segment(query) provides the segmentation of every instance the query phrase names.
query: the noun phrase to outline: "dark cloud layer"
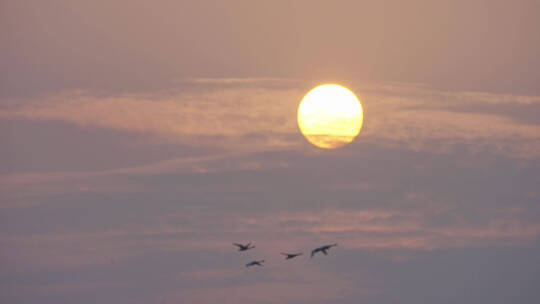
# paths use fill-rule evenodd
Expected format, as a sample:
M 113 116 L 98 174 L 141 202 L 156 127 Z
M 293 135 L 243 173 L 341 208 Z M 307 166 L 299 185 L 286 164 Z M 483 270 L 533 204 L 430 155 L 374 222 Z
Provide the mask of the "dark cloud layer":
M 368 302 L 393 302 L 399 299 L 405 303 L 423 301 L 442 303 L 455 299 L 465 302 L 495 302 L 510 298 L 532 304 L 538 295 L 532 287 L 538 280 L 534 270 L 538 232 L 538 162 L 534 159 L 502 155 L 489 149 L 471 149 L 466 141 L 442 152 L 432 149 L 411 150 L 407 145 L 377 145 L 369 138 L 360 138 L 356 143 L 336 151 L 317 150 L 301 144 L 297 149 L 234 153 L 213 158 L 195 158 L 189 166 L 151 166 L 134 169 L 87 172 L 71 167 L 75 175 L 49 176 L 45 167 L 39 178 L 30 176 L 21 181 L 7 177 L 3 192 L 4 202 L 0 220 L 1 230 L 4 300 L 32 302 L 39 298 L 42 302 L 77 301 L 132 302 L 135 297 L 140 303 L 176 301 L 213 302 L 229 293 L 229 301 L 284 302 L 322 302 L 354 303 L 361 299 Z M 288 267 L 278 254 L 281 250 L 309 250 L 317 244 L 334 241 L 341 244 L 330 256 L 310 261 L 300 260 Z M 243 265 L 247 257 L 236 255 L 230 242 L 255 240 L 258 250 L 248 254 L 249 258 L 265 257 L 270 264 L 261 272 L 244 272 Z M 127 140 L 135 133 L 106 132 L 99 128 L 85 134 L 75 127 L 73 135 L 107 140 L 101 133 Z M 145 142 L 146 149 L 107 154 L 110 160 L 122 158 L 124 153 L 155 157 L 152 145 L 167 146 L 166 142 Z M 189 149 L 185 150 L 174 140 L 170 144 L 179 159 L 192 157 Z M 51 132 L 63 124 L 39 122 L 44 131 Z M 20 120 L 12 128 L 31 127 L 37 122 Z M 533 268 L 523 266 L 529 260 Z

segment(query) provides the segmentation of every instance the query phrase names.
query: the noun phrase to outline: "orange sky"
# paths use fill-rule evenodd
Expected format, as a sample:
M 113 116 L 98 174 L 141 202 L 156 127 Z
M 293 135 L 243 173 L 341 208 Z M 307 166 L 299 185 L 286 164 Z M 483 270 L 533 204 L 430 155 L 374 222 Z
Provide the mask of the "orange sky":
M 7 1 L 0 3 L 0 220 L 0 303 L 249 303 L 537 303 L 540 266 L 540 190 L 540 59 L 540 6 L 538 1 L 137 1 Z M 351 144 L 336 150 L 321 150 L 307 143 L 296 123 L 299 100 L 313 87 L 328 81 L 345 85 L 361 99 L 365 117 L 361 133 Z M 312 248 L 337 242 L 327 256 L 308 257 Z M 240 254 L 231 243 L 252 241 L 257 248 Z M 266 259 L 266 267 L 250 270 L 243 266 L 253 259 Z M 280 251 L 304 252 L 304 256 L 288 261 L 283 260 Z

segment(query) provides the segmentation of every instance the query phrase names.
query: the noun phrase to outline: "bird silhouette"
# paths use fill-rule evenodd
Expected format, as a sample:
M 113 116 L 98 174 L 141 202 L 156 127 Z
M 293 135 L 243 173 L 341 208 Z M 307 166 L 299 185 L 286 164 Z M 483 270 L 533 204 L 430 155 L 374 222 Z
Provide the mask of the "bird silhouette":
M 252 247 L 251 242 L 250 242 L 245 245 L 237 243 L 233 243 L 233 245 L 237 246 L 239 248 L 238 251 L 245 251 L 256 247 L 254 246 L 253 245 Z
M 292 254 L 288 253 L 284 253 L 282 252 L 281 254 L 286 256 L 285 260 L 286 258 L 286 260 L 291 259 L 303 254 L 304 253 L 294 253 Z
M 257 261 L 253 261 L 246 264 L 246 267 L 257 266 L 263 266 L 265 265 L 261 264 L 265 262 L 265 260 L 255 260 Z
M 328 254 L 327 251 L 328 250 L 332 247 L 335 246 L 337 246 L 337 243 L 333 244 L 332 244 L 319 247 L 312 250 L 311 254 L 311 258 L 318 252 L 322 252 L 326 255 Z

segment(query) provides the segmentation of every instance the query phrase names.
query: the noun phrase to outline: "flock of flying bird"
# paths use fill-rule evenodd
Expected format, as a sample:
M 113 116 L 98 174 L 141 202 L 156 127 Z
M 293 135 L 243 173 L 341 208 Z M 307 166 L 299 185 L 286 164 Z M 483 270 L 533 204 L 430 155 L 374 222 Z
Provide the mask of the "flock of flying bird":
M 337 243 L 334 244 L 326 245 L 316 248 L 311 251 L 311 259 L 316 253 L 321 252 L 325 255 L 329 254 L 326 252 L 332 247 L 337 246 Z M 233 245 L 238 247 L 238 251 L 246 251 L 254 248 L 256 247 L 250 243 L 252 242 L 250 242 L 245 245 L 237 243 L 233 243 Z M 264 260 L 255 260 L 246 264 L 246 267 L 257 266 L 265 266 L 262 264 L 266 261 Z M 282 252 L 281 254 L 287 257 L 284 258 L 287 260 L 294 258 L 303 254 L 302 252 L 298 253 L 286 253 Z

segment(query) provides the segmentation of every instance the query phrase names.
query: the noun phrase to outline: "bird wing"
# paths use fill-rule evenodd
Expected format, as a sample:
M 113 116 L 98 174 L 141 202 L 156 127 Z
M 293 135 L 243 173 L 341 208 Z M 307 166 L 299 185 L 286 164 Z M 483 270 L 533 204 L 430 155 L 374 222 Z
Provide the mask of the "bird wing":
M 321 251 L 326 255 L 327 255 L 327 253 L 326 249 L 322 249 Z

